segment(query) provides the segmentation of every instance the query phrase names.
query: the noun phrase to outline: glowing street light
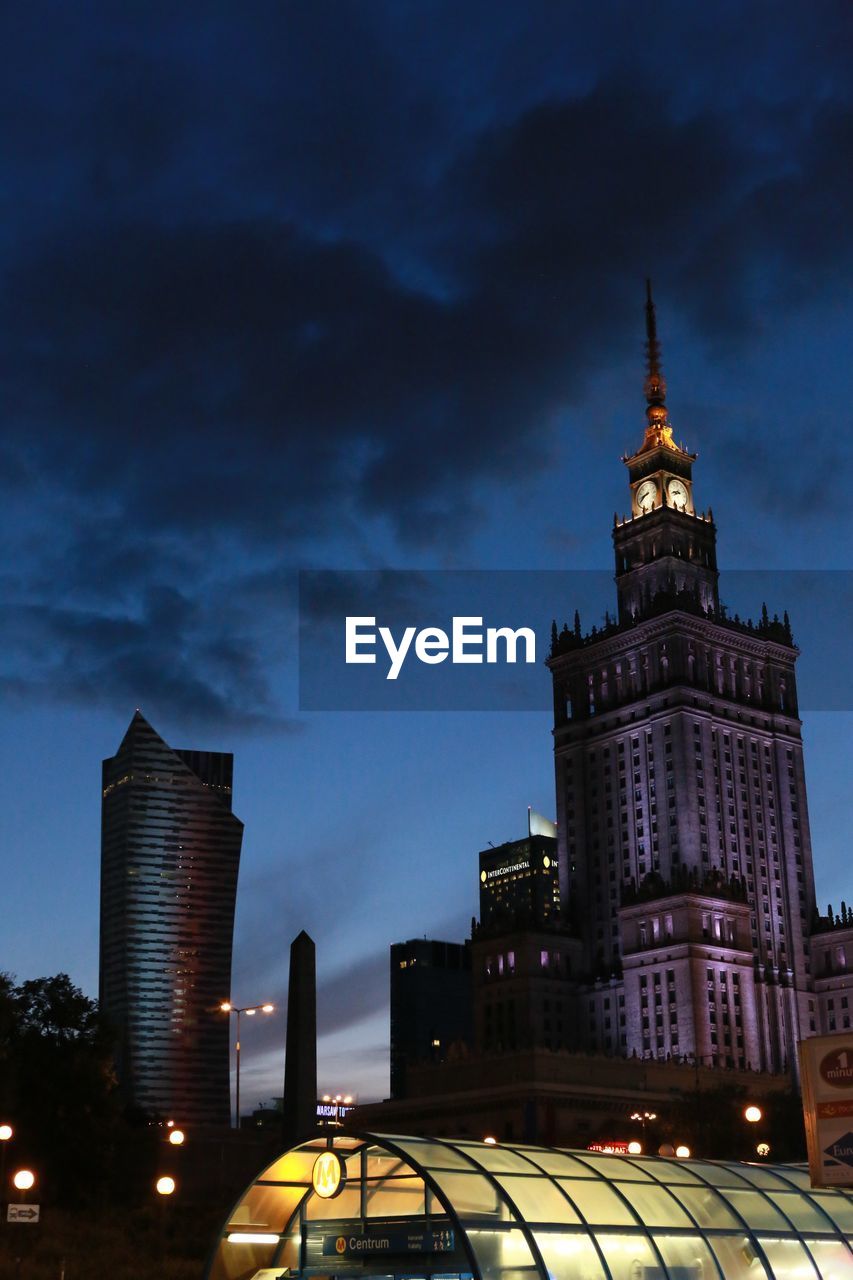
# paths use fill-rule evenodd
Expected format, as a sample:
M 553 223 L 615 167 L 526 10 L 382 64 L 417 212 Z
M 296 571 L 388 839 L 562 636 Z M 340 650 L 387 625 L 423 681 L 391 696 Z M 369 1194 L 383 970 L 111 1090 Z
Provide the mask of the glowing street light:
M 178 1128 L 174 1128 L 170 1131 L 168 1140 L 170 1144 L 177 1146 L 182 1145 L 185 1140 L 185 1135 L 184 1131 Z
M 0 1155 L 0 1196 L 5 1188 L 6 1166 L 6 1157 L 7 1145 L 14 1135 L 14 1129 L 9 1123 L 2 1123 L 0 1127 Z
M 158 1178 L 155 1184 L 155 1189 L 158 1195 L 166 1197 L 172 1195 L 176 1189 L 176 1185 L 175 1180 L 170 1176 L 166 1175 Z
M 228 1014 L 234 1013 L 237 1019 L 236 1030 L 236 1082 L 235 1093 L 236 1127 L 239 1131 L 240 1121 L 240 1068 L 241 1062 L 240 1019 L 242 1013 L 252 1017 L 260 1011 L 265 1014 L 274 1013 L 275 1005 L 269 1002 L 239 1007 L 235 1006 L 229 1001 L 223 1001 L 219 1007 L 221 1012 Z
M 641 1155 L 643 1149 L 641 1143 L 635 1140 L 628 1143 L 628 1155 Z
M 645 1110 L 641 1111 L 637 1110 L 629 1115 L 630 1120 L 641 1124 L 643 1144 L 646 1140 L 646 1124 L 656 1121 L 658 1117 L 656 1113 Z
M 680 1159 L 686 1159 L 690 1157 L 691 1151 L 687 1145 L 681 1144 L 676 1147 L 675 1152 L 676 1157 Z
M 760 1107 L 751 1103 L 745 1109 L 743 1114 L 746 1121 L 750 1123 L 759 1123 L 763 1117 L 763 1113 Z
M 35 1174 L 30 1169 L 19 1169 L 13 1176 L 13 1184 L 19 1191 L 28 1191 L 35 1185 L 36 1179 Z

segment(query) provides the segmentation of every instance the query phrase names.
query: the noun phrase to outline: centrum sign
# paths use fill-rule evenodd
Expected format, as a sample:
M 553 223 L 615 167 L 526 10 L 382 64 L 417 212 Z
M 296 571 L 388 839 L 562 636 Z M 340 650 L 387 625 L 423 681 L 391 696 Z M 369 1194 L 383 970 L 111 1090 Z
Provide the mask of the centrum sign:
M 336 1256 L 344 1258 L 362 1257 L 368 1255 L 395 1255 L 452 1253 L 455 1248 L 454 1231 L 450 1228 L 427 1230 L 396 1226 L 377 1228 L 365 1232 L 347 1233 L 323 1237 L 323 1256 Z
M 853 1186 L 853 1039 L 848 1032 L 829 1036 L 813 1037 L 800 1043 L 799 1047 L 803 1094 L 803 1101 L 811 1181 L 814 1186 Z

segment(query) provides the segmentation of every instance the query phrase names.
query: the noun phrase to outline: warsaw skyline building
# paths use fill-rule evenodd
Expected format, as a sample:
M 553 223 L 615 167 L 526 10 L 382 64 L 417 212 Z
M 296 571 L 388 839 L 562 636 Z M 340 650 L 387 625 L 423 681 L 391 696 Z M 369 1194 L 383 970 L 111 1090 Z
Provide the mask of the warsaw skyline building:
M 815 914 L 814 882 L 795 670 L 798 653 L 788 621 L 762 614 L 757 624 L 730 618 L 719 601 L 714 515 L 694 502 L 693 467 L 697 456 L 675 442 L 669 417 L 650 287 L 647 296 L 646 429 L 639 449 L 623 459 L 628 471 L 630 514 L 613 522 L 617 599 L 616 616 L 591 633 L 555 631 L 549 663 L 554 687 L 556 793 L 563 897 L 583 943 L 583 968 L 591 981 L 578 1013 L 588 1046 L 619 1054 L 688 1056 L 706 1064 L 780 1072 L 794 1068 L 797 1040 L 816 1028 L 808 939 Z
M 125 1099 L 146 1112 L 186 1124 L 230 1125 L 229 1020 L 218 1008 L 230 995 L 232 938 L 243 825 L 231 812 L 233 756 L 229 753 L 171 749 L 137 710 L 115 756 L 103 761 L 99 1004 L 118 1031 L 118 1075 Z
M 480 920 L 472 924 L 471 965 L 473 1008 L 472 1056 L 565 1051 L 714 1070 L 798 1077 L 797 1042 L 811 1035 L 850 1029 L 853 992 L 853 912 L 817 914 L 795 667 L 798 654 L 787 615 L 771 618 L 763 606 L 757 623 L 730 617 L 719 596 L 714 516 L 694 501 L 693 467 L 698 456 L 676 443 L 668 410 L 650 286 L 646 303 L 647 359 L 645 431 L 638 450 L 622 459 L 628 471 L 630 514 L 613 520 L 616 613 L 584 635 L 579 620 L 551 633 L 557 826 L 548 847 L 530 836 L 480 853 Z M 543 1097 L 563 1068 L 544 1058 L 516 1098 Z M 448 1095 L 461 1088 L 461 1076 L 448 1068 Z M 536 1123 L 553 1137 L 555 1121 L 541 1117 Z M 394 951 L 392 947 L 392 1030 L 395 1022 Z

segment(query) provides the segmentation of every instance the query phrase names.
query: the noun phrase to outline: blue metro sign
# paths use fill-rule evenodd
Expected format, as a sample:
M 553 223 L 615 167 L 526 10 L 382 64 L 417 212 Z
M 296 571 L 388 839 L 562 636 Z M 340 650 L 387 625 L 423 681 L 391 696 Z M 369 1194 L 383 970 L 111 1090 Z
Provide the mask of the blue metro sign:
M 836 1162 L 846 1164 L 853 1167 L 853 1132 L 849 1132 L 837 1139 L 824 1149 L 824 1154 L 832 1159 L 823 1163 Z

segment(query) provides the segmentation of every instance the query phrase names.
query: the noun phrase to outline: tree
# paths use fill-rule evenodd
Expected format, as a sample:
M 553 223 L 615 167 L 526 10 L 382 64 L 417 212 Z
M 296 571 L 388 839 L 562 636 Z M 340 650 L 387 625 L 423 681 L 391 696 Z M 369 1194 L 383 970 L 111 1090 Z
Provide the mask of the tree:
M 95 1047 L 101 1035 L 101 1026 L 96 1003 L 88 998 L 71 981 L 68 975 L 62 973 L 50 978 L 42 978 L 24 982 L 15 990 L 18 1030 L 23 1037 L 34 1035 L 57 1046 L 71 1042 L 83 1043 Z
M 96 1003 L 85 996 L 66 974 L 26 981 L 16 987 L 9 975 L 0 975 L 0 1094 L 6 1114 L 15 1119 L 17 1154 L 38 1164 L 42 1173 L 41 1184 L 47 1197 L 69 1203 L 95 1195 L 109 1176 L 108 1157 L 119 1115 L 112 1055 L 113 1036 L 99 1015 Z

